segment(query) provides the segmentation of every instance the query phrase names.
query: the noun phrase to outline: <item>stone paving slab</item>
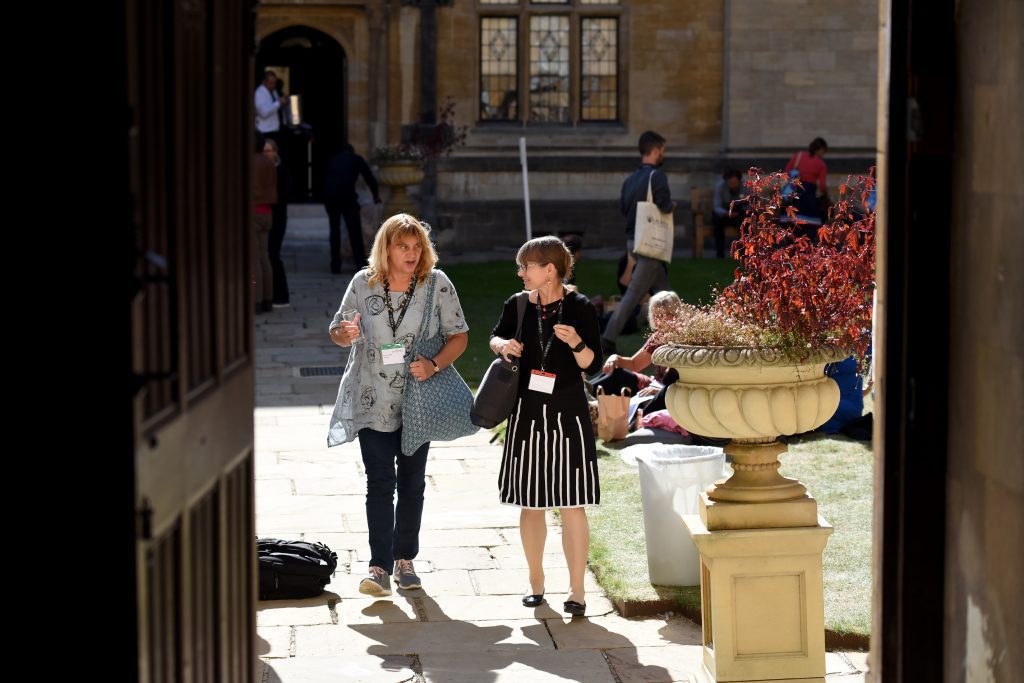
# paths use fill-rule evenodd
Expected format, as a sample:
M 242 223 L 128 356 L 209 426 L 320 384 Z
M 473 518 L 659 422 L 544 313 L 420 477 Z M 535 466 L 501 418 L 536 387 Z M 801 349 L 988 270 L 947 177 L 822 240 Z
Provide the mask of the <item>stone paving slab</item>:
M 341 491 L 352 492 L 352 484 L 354 480 L 363 483 L 362 474 L 354 463 L 344 463 L 343 466 L 350 471 L 347 475 L 338 477 L 316 478 L 299 478 L 293 479 L 296 496 L 337 496 Z M 365 494 L 354 494 L 346 497 L 359 497 L 365 503 Z
M 322 478 L 330 478 L 339 479 L 350 482 L 357 481 L 365 488 L 365 482 L 359 472 L 358 466 L 353 463 L 348 462 L 325 464 L 286 462 L 266 463 L 266 457 L 257 456 L 256 477 L 257 481 L 267 479 L 281 479 L 308 480 Z M 355 493 L 350 488 L 349 493 Z
M 265 658 L 286 658 L 292 656 L 291 645 L 292 630 L 296 627 L 292 625 L 263 626 L 257 625 L 256 654 Z
M 336 683 L 343 681 L 374 683 L 396 683 L 413 680 L 416 675 L 415 657 L 392 655 L 380 657 L 355 653 L 348 653 L 341 657 L 316 657 L 285 659 L 275 659 L 264 662 L 261 668 L 257 668 L 258 676 L 257 681 L 268 683 Z
M 334 495 L 330 496 L 312 495 L 290 495 L 283 497 L 276 497 L 267 500 L 263 506 L 263 514 L 271 518 L 285 515 L 290 516 L 307 515 L 313 517 L 335 515 L 342 513 L 355 512 L 365 514 L 365 496 L 359 495 Z
M 257 625 L 261 627 L 268 626 L 289 626 L 327 624 L 334 623 L 337 618 L 328 603 L 337 601 L 327 599 L 322 595 L 317 598 L 298 601 L 287 601 L 287 606 L 278 605 L 286 601 L 260 601 L 257 606 Z M 289 606 L 304 603 L 302 607 Z
M 529 586 L 529 576 L 527 569 L 496 569 L 494 570 L 476 570 L 470 571 L 474 581 L 478 586 L 482 594 L 503 595 L 522 595 Z M 569 577 L 567 568 L 557 567 L 545 567 L 546 589 L 553 599 L 565 599 L 560 597 L 569 589 Z M 592 573 L 588 571 L 585 578 L 584 587 L 588 592 L 602 593 Z
M 663 619 L 659 618 L 637 619 L 627 619 L 614 615 L 608 615 L 561 621 L 549 620 L 548 626 L 555 643 L 559 649 L 607 649 L 627 647 L 661 646 L 674 644 L 681 645 L 701 645 L 701 628 L 685 618 Z
M 495 560 L 486 549 L 477 547 L 434 547 L 429 552 L 431 566 L 435 569 L 492 569 L 496 568 Z
M 421 623 L 389 623 L 345 625 L 301 626 L 294 627 L 295 657 L 338 655 L 350 652 L 377 655 L 435 652 L 479 652 L 554 649 L 545 625 L 534 620 L 509 620 L 502 622 L 474 622 L 456 621 L 431 623 L 427 628 Z
M 669 645 L 658 647 L 638 647 L 616 648 L 605 650 L 605 656 L 619 683 L 697 683 L 696 673 L 702 666 L 703 648 L 698 645 Z
M 338 615 L 338 623 L 350 625 L 358 624 L 407 623 L 421 621 L 417 610 L 419 606 L 413 598 L 400 596 L 396 594 L 389 599 L 367 599 L 367 595 L 359 598 L 345 599 L 338 601 L 336 608 Z
M 416 565 L 417 572 L 421 577 L 424 589 L 398 591 L 392 581 L 393 595 L 383 600 L 396 599 L 403 597 L 446 596 L 474 596 L 479 595 L 478 589 L 471 579 L 468 570 L 453 570 L 431 571 L 425 562 L 417 560 Z M 373 597 L 360 594 L 358 590 L 358 583 L 367 575 L 366 562 L 356 562 L 351 565 L 350 571 L 342 571 L 340 566 L 326 589 L 343 599 L 355 599 L 369 602 L 374 601 Z
M 299 529 L 313 540 L 319 532 L 338 532 L 353 531 L 346 528 L 344 516 L 339 513 L 330 515 L 312 515 L 306 514 L 284 515 L 264 515 L 257 518 L 256 523 L 256 532 L 258 537 L 267 536 L 297 538 Z
M 426 469 L 427 478 L 443 475 L 459 475 L 470 474 L 471 471 L 463 460 L 451 459 L 429 459 Z
M 255 489 L 257 498 L 267 500 L 271 498 L 292 496 L 292 480 L 284 478 L 274 479 L 257 480 L 255 483 Z
M 470 473 L 456 473 L 444 476 L 436 475 L 428 465 L 434 491 L 442 494 L 465 493 L 484 493 L 493 497 L 495 505 L 497 504 L 499 492 L 497 484 L 497 476 L 489 473 L 474 472 Z M 442 460 L 436 462 L 452 462 L 450 461 Z M 466 461 L 460 460 L 460 465 Z
M 540 651 L 508 653 L 503 652 L 473 653 L 432 653 L 419 656 L 424 680 L 440 683 L 543 683 L 555 681 L 585 681 L 589 683 L 611 683 L 615 681 L 602 654 L 596 651 Z
M 539 620 L 571 618 L 561 611 L 561 602 L 552 597 L 552 601 L 547 602 L 536 608 L 527 608 L 522 605 L 520 595 L 498 596 L 487 595 L 475 596 L 464 596 L 445 595 L 423 600 L 425 621 L 505 621 L 511 619 L 533 618 Z M 613 604 L 604 596 L 595 596 L 587 599 L 588 616 L 606 615 L 615 613 Z

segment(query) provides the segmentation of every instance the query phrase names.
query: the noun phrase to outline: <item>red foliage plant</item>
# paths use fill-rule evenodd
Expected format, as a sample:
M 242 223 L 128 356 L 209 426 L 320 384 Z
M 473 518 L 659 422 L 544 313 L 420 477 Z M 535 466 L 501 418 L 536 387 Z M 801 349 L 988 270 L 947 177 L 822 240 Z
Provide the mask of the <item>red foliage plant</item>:
M 661 342 L 678 344 L 716 346 L 747 346 L 778 349 L 793 360 L 804 360 L 819 348 L 843 348 L 862 358 L 870 345 L 875 266 L 875 217 L 873 207 L 875 183 L 874 175 L 850 177 L 839 189 L 838 199 L 819 228 L 812 227 L 798 217 L 795 206 L 786 206 L 781 193 L 789 178 L 782 172 L 766 173 L 752 167 L 748 172 L 746 205 L 747 215 L 740 228 L 740 238 L 733 243 L 732 256 L 739 262 L 733 282 L 723 289 L 711 305 L 689 310 L 658 334 Z

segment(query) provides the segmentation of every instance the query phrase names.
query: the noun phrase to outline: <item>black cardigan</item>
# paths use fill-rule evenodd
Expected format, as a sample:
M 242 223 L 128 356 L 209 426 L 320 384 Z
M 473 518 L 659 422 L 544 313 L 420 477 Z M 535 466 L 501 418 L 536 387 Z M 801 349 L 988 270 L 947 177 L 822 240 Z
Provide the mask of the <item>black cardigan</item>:
M 603 363 L 601 352 L 599 324 L 596 311 L 587 298 L 577 292 L 567 291 L 563 305 L 561 323 L 573 326 L 586 345 L 594 352 L 594 359 L 587 368 L 580 368 L 569 346 L 555 337 L 545 363 L 545 370 L 556 374 L 555 393 L 570 389 L 577 390 L 582 384 L 581 372 L 592 374 L 600 371 Z M 524 348 L 520 376 L 520 392 L 525 391 L 530 379 L 530 371 L 540 367 L 541 348 L 538 339 L 537 316 L 537 304 L 528 303 L 524 315 L 522 337 Z M 514 336 L 517 325 L 516 315 L 517 311 L 516 297 L 512 296 L 505 303 L 500 319 L 490 335 L 508 339 Z M 551 316 L 543 321 L 544 342 L 552 335 L 557 316 Z

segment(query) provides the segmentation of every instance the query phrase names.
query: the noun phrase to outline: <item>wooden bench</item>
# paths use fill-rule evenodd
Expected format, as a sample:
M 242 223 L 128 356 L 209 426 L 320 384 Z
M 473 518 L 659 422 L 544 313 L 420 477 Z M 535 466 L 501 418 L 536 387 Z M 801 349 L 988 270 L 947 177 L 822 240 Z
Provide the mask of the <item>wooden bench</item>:
M 713 188 L 704 188 L 692 187 L 690 196 L 693 219 L 692 248 L 693 258 L 702 258 L 705 239 L 710 236 L 714 237 L 714 228 L 712 217 Z M 726 226 L 725 231 L 727 239 L 732 232 L 738 239 L 739 233 L 738 229 L 732 226 Z

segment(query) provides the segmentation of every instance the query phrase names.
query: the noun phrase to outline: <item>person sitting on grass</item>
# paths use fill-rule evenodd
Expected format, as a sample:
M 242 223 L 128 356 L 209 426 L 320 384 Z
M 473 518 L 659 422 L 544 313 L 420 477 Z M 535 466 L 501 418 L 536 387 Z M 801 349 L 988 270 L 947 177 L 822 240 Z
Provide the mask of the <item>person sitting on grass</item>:
M 653 352 L 661 345 L 652 334 L 645 345 L 632 356 L 621 356 L 613 353 L 604 363 L 601 374 L 590 383 L 594 388 L 603 387 L 606 393 L 618 394 L 623 387 L 629 388 L 634 395 L 655 395 L 678 379 L 678 373 L 673 369 L 654 365 L 654 377 L 643 373 L 651 365 Z M 648 316 L 654 332 L 679 316 L 683 309 L 682 301 L 674 291 L 661 291 L 652 296 L 648 303 Z M 645 412 L 665 408 L 663 395 L 657 408 L 651 405 L 646 406 Z

